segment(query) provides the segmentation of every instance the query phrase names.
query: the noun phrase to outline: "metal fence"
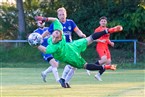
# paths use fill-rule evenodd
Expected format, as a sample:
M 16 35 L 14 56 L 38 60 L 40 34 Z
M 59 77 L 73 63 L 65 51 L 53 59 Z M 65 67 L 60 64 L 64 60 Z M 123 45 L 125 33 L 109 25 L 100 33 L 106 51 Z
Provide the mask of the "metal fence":
M 137 53 L 136 55 L 137 47 L 137 40 L 133 39 L 131 40 L 110 40 L 113 42 L 133 42 L 134 44 L 134 64 L 138 63 L 136 62 L 137 58 L 136 60 Z M 26 43 L 28 41 L 26 40 L 0 40 L 0 43 L 7 43 L 5 42 L 12 43 Z

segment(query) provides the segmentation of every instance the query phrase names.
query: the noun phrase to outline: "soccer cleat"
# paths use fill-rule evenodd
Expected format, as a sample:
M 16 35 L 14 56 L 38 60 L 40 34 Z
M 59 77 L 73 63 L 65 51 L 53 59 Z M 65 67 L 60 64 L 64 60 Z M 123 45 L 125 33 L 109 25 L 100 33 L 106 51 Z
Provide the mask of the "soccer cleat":
M 116 70 L 117 65 L 111 65 L 110 70 Z
M 65 83 L 65 79 L 61 78 L 60 78 L 59 82 L 63 88 L 67 88 L 66 84 Z
M 46 82 L 46 73 L 45 75 L 43 71 L 41 74 L 41 76 L 43 81 Z
M 102 81 L 101 76 L 100 78 L 100 74 L 96 74 L 95 77 L 98 81 Z
M 71 88 L 69 84 L 67 82 L 66 84 L 66 88 Z
M 112 28 L 109 28 L 108 31 L 110 33 L 119 32 L 123 30 L 123 27 L 120 25 L 116 26 Z

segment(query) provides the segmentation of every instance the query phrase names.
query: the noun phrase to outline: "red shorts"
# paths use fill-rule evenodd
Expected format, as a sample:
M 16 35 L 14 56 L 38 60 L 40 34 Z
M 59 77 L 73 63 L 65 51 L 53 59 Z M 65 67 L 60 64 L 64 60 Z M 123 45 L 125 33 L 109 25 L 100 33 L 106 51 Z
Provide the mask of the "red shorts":
M 107 56 L 107 59 L 111 59 L 111 55 L 109 50 L 108 47 L 102 47 L 104 46 L 100 47 L 96 47 L 96 51 L 97 51 L 100 58 L 105 55 Z

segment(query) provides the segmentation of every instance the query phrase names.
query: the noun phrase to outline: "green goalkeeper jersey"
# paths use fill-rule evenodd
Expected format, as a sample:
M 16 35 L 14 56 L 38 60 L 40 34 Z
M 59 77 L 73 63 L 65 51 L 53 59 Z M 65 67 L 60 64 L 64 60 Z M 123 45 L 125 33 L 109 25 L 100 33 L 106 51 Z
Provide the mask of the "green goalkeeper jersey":
M 58 60 L 66 63 L 69 64 L 74 67 L 79 68 L 83 68 L 83 67 L 86 62 L 81 56 L 80 53 L 84 51 L 85 51 L 85 50 L 87 46 L 87 40 L 85 38 L 74 41 L 70 43 L 66 43 L 65 37 L 66 36 L 62 35 L 62 40 L 57 43 L 54 43 L 53 45 L 52 40 L 52 35 L 48 40 L 48 42 L 49 44 L 46 49 L 46 53 L 52 54 L 54 58 Z M 54 23 L 54 30 L 59 29 L 57 30 L 62 30 L 62 26 L 60 22 L 57 20 L 56 20 L 52 23 Z

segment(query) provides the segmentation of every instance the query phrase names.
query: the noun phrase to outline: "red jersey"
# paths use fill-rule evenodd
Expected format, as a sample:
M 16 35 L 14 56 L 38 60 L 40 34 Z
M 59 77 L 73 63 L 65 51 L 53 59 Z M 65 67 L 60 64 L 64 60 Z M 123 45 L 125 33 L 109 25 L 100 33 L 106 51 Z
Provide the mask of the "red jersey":
M 106 40 L 105 43 L 99 42 L 96 44 L 99 46 L 107 46 L 108 47 L 109 42 L 110 34 L 106 34 L 104 35 L 98 39 L 101 40 Z M 98 32 L 100 32 L 108 28 L 106 27 L 99 26 L 99 27 L 95 29 L 95 33 Z

